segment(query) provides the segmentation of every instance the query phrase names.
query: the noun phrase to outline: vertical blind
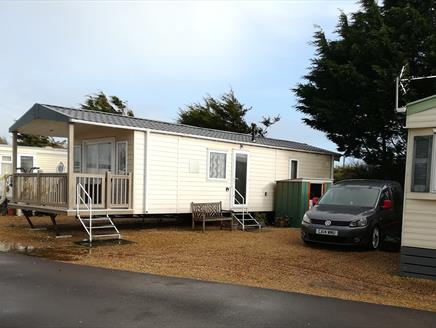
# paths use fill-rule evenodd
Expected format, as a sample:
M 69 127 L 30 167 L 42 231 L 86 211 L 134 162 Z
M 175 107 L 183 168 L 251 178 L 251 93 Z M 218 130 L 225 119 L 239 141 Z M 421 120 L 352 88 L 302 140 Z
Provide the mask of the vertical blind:
M 412 166 L 412 192 L 429 192 L 430 188 L 431 167 L 432 151 L 433 136 L 416 136 L 414 139 L 413 168 Z
M 100 143 L 94 143 L 86 144 L 84 149 L 86 160 L 85 159 L 86 168 L 86 173 L 92 173 L 103 174 L 107 171 L 112 171 L 112 143 L 108 142 L 104 142 Z
M 80 173 L 82 169 L 81 165 L 82 161 L 82 156 L 81 147 L 80 145 L 78 146 L 74 146 L 74 172 L 76 173 Z

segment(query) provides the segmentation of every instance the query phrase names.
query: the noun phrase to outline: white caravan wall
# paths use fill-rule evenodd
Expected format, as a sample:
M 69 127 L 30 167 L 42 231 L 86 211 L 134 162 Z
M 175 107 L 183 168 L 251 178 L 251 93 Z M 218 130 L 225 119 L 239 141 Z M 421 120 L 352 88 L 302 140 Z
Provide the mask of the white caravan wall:
M 409 129 L 408 136 L 405 185 L 405 197 L 403 215 L 403 221 L 402 238 L 401 242 L 402 246 L 417 247 L 423 248 L 436 249 L 436 222 L 435 218 L 436 208 L 436 194 L 432 193 L 421 193 L 411 192 L 412 168 L 414 148 L 414 137 L 421 135 L 433 135 L 433 128 L 425 129 Z M 413 116 L 418 114 L 413 114 Z
M 48 173 L 56 173 L 57 168 L 61 161 L 64 165 L 64 169 L 66 173 L 67 169 L 67 150 L 47 147 L 38 147 L 18 146 L 17 150 L 18 156 L 24 155 L 33 156 L 34 160 L 34 166 L 39 167 L 41 172 Z M 0 145 L 0 156 L 8 156 L 12 157 L 12 145 Z M 17 164 L 17 166 L 19 162 L 19 158 Z M 0 157 L 0 162 L 2 161 Z
M 134 214 L 144 214 L 146 210 L 145 209 L 146 202 L 145 197 L 145 179 L 146 157 L 146 152 L 145 148 L 146 142 L 146 133 L 142 131 L 134 131 L 133 138 L 133 144 L 132 146 L 134 155 L 132 174 L 133 172 L 133 185 L 134 191 L 132 196 L 133 204 Z
M 190 213 L 190 202 L 203 202 L 222 201 L 224 210 L 229 208 L 231 189 L 227 192 L 225 188 L 231 188 L 232 184 L 233 150 L 240 150 L 249 153 L 248 193 L 247 202 L 250 211 L 273 211 L 275 180 L 288 179 L 289 159 L 299 160 L 299 177 L 331 179 L 333 161 L 331 155 L 325 155 L 260 147 L 245 145 L 241 148 L 238 144 L 150 132 L 150 137 L 147 144 L 149 157 L 149 169 L 147 187 L 147 195 L 148 213 Z M 227 151 L 226 179 L 223 181 L 209 180 L 207 176 L 208 150 Z M 135 177 L 135 183 L 139 180 Z

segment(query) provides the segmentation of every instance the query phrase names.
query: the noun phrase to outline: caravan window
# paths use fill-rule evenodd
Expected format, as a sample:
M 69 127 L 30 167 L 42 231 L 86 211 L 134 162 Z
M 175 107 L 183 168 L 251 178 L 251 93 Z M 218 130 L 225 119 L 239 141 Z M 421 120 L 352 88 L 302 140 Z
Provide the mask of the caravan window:
M 211 179 L 226 179 L 226 170 L 227 154 L 226 152 L 216 151 L 209 151 L 208 170 L 208 178 Z
M 30 173 L 30 170 L 33 166 L 34 168 L 34 160 L 33 156 L 29 156 L 23 155 L 21 156 L 20 157 L 20 166 L 25 172 Z
M 414 139 L 414 150 L 413 154 L 412 175 L 411 192 L 429 192 L 430 187 L 431 167 L 432 150 L 433 136 L 416 136 Z
M 85 173 L 90 173 L 103 174 L 108 171 L 112 171 L 114 159 L 114 145 L 112 141 L 105 141 L 100 141 L 90 142 L 86 141 L 84 144 L 85 168 Z
M 80 173 L 82 169 L 82 156 L 81 147 L 79 144 L 78 146 L 74 146 L 74 172 L 76 173 Z
M 289 159 L 289 179 L 297 179 L 298 177 L 298 160 Z
M 11 174 L 12 172 L 12 157 L 10 156 L 2 156 L 0 166 L 1 166 L 0 177 L 5 176 L 3 175 Z
M 116 152 L 117 170 L 117 174 L 121 174 L 123 175 L 127 174 L 127 141 L 118 141 L 116 145 Z

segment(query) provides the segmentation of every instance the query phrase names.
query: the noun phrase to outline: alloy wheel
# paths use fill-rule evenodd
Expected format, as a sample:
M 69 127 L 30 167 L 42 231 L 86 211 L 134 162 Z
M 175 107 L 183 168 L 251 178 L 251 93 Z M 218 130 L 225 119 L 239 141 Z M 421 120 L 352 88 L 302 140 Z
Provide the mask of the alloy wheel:
M 372 233 L 371 244 L 373 249 L 377 249 L 379 247 L 380 239 L 380 234 L 379 229 L 376 225 L 373 230 Z

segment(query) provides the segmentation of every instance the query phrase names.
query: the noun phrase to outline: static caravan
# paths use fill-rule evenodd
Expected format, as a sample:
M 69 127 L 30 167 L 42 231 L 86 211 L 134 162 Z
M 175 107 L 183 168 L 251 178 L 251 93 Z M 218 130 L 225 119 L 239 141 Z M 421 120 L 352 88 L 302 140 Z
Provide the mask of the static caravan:
M 408 139 L 405 184 L 405 195 L 402 234 L 401 261 L 401 271 L 403 275 L 436 279 L 436 95 L 410 103 L 406 107 L 406 126 L 408 130 Z
M 39 147 L 17 146 L 17 171 L 22 173 L 49 172 L 53 172 L 62 173 L 67 172 L 67 150 L 65 149 L 48 147 Z M 12 145 L 0 145 L 0 199 L 3 200 L 7 193 L 5 189 L 6 183 L 5 179 L 13 173 L 12 149 Z
M 62 173 L 67 171 L 67 150 L 63 148 L 41 147 L 17 146 L 17 161 L 18 171 L 32 173 L 30 172 L 38 170 L 41 172 L 55 172 Z M 12 173 L 12 145 L 0 145 L 0 177 Z
M 47 105 L 36 104 L 9 128 L 15 141 L 17 132 L 48 136 L 65 137 L 68 141 L 68 171 L 47 183 L 42 175 L 31 187 L 23 181 L 32 178 L 15 172 L 15 186 L 13 206 L 17 208 L 38 210 L 75 216 L 80 200 L 78 186 L 85 189 L 90 196 L 93 209 L 97 213 L 142 215 L 151 214 L 190 213 L 191 202 L 221 202 L 224 210 L 245 208 L 252 212 L 264 212 L 273 211 L 276 180 L 302 178 L 332 180 L 334 162 L 340 154 L 302 143 L 261 137 L 254 138 L 250 135 L 163 122 L 120 115 Z M 35 198 L 36 192 L 30 188 L 38 188 L 38 183 L 42 184 L 43 197 Z M 60 196 L 52 192 L 63 185 Z M 13 168 L 18 166 L 16 155 L 13 155 Z

